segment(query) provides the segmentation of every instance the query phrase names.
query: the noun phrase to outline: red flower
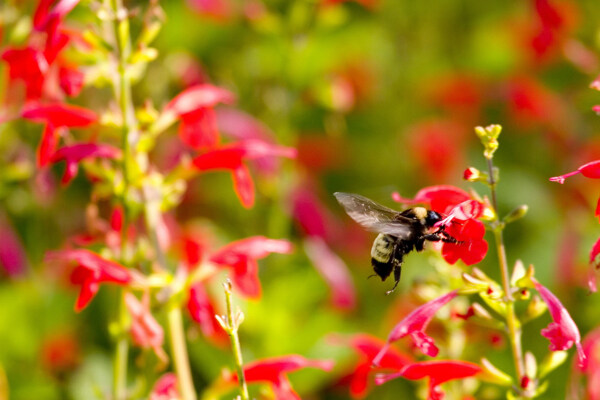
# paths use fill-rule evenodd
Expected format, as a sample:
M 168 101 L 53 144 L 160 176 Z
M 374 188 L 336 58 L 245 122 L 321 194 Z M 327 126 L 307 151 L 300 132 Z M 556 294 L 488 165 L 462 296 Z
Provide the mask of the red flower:
M 164 109 L 167 116 L 174 114 L 181 119 L 181 123 L 179 131 L 180 136 L 183 142 L 196 149 L 216 146 L 219 140 L 216 116 L 213 107 L 220 103 L 224 103 L 228 104 L 234 102 L 235 98 L 232 93 L 224 89 L 208 84 L 198 84 L 185 90 L 170 101 Z
M 280 146 L 259 140 L 246 140 L 244 141 L 222 146 L 216 149 L 197 156 L 193 161 L 194 166 L 198 171 L 221 170 L 229 170 L 232 175 L 234 183 L 234 188 L 243 206 L 249 208 L 253 206 L 254 202 L 254 185 L 248 169 L 242 161 L 259 159 L 271 157 L 282 157 L 293 158 L 297 155 L 295 149 L 288 147 Z
M 586 359 L 583 365 L 578 366 L 580 370 L 587 375 L 586 399 L 591 400 L 600 400 L 600 328 L 597 328 L 587 334 L 582 343 Z
M 488 243 L 483 239 L 485 232 L 485 228 L 482 222 L 477 219 L 484 213 L 485 205 L 477 200 L 473 200 L 471 196 L 461 189 L 448 185 L 439 185 L 424 188 L 417 193 L 414 199 L 404 199 L 397 193 L 392 194 L 393 200 L 407 204 L 426 204 L 430 209 L 447 216 L 440 224 L 444 225 L 446 232 L 456 239 L 459 243 L 442 243 L 442 255 L 448 263 L 453 264 L 460 259 L 466 264 L 471 265 L 479 262 L 487 255 Z
M 0 271 L 4 271 L 8 276 L 15 277 L 25 274 L 27 267 L 27 259 L 25 250 L 19 237 L 9 222 L 4 218 L 0 217 Z
M 600 237 L 594 244 L 590 253 L 590 262 L 591 270 L 589 274 L 588 285 L 590 291 L 595 292 L 597 291 L 596 280 L 596 271 L 600 265 L 599 253 L 600 255 Z
M 197 282 L 190 287 L 189 297 L 187 304 L 187 308 L 193 320 L 199 324 L 202 332 L 205 337 L 215 340 L 218 343 L 225 343 L 227 338 L 224 330 L 220 327 L 216 318 L 215 317 L 216 313 L 211 300 L 202 282 Z
M 333 368 L 333 361 L 329 360 L 310 360 L 298 355 L 289 355 L 260 360 L 247 364 L 244 368 L 244 374 L 245 378 L 248 383 L 266 383 L 270 384 L 274 391 L 276 400 L 300 400 L 300 398 L 291 386 L 286 374 L 292 372 L 305 368 L 316 368 L 328 371 Z M 237 381 L 237 375 L 232 375 L 232 380 Z
M 216 19 L 220 20 L 228 18 L 231 14 L 231 5 L 228 1 L 224 0 L 187 0 L 188 5 L 195 11 L 202 15 L 210 16 Z
M 485 228 L 482 222 L 474 219 L 468 219 L 468 220 L 447 225 L 445 229 L 447 233 L 458 241 L 458 243 L 443 243 L 442 248 L 442 255 L 446 262 L 453 264 L 461 260 L 467 265 L 471 265 L 481 262 L 487 253 L 488 247 L 488 243 L 483 239 L 485 232 Z
M 175 374 L 171 373 L 166 373 L 156 382 L 149 397 L 149 400 L 171 400 L 178 399 L 181 397 L 177 388 L 177 378 Z
M 307 255 L 317 270 L 323 277 L 327 283 L 332 293 L 332 301 L 335 306 L 342 309 L 352 309 L 355 305 L 356 297 L 354 285 L 350 274 L 348 268 L 342 259 L 331 250 L 323 239 L 315 236 L 316 237 L 307 237 L 304 241 L 304 247 Z
M 68 263 L 74 262 L 78 265 L 72 270 L 71 277 L 71 282 L 81 286 L 80 292 L 75 307 L 75 311 L 80 311 L 87 306 L 98 291 L 101 283 L 113 283 L 121 285 L 126 285 L 132 281 L 132 277 L 127 269 L 118 263 L 103 258 L 97 254 L 85 249 L 80 249 L 76 250 L 68 250 L 48 252 L 45 259 L 48 262 L 56 261 Z
M 78 163 L 86 158 L 110 158 L 112 159 L 120 157 L 121 153 L 119 149 L 108 145 L 91 143 L 80 143 L 74 145 L 62 147 L 54 153 L 50 160 L 52 162 L 66 161 L 66 166 L 62 181 L 63 184 L 67 184 L 76 176 L 78 169 Z
M 411 358 L 389 347 L 385 350 L 377 368 L 372 365 L 375 358 L 386 344 L 382 340 L 367 334 L 357 334 L 352 337 L 349 342 L 350 346 L 361 356 L 352 368 L 352 372 L 347 376 L 341 379 L 349 384 L 351 396 L 356 399 L 364 398 L 368 394 L 369 388 L 369 377 L 372 373 L 387 370 L 393 370 L 398 371 L 412 362 Z M 336 342 L 339 342 L 336 337 Z
M 398 377 L 402 377 L 412 380 L 417 380 L 425 378 L 429 378 L 429 387 L 428 400 L 443 400 L 444 394 L 439 385 L 451 380 L 461 379 L 474 376 L 481 372 L 482 368 L 478 365 L 470 362 L 451 360 L 441 360 L 439 361 L 428 361 L 411 364 L 403 368 L 400 372 L 391 374 L 381 374 L 375 377 L 376 384 L 380 385 L 390 380 Z
M 49 65 L 43 53 L 31 46 L 21 48 L 8 47 L 1 55 L 0 58 L 8 63 L 9 74 L 9 78 L 12 86 L 16 80 L 23 81 L 26 88 L 26 96 L 27 100 L 40 98 L 46 75 L 49 69 Z
M 44 368 L 60 377 L 63 374 L 76 368 L 81 361 L 81 350 L 75 334 L 69 331 L 56 332 L 44 338 L 41 347 L 40 361 Z
M 421 306 L 414 310 L 399 323 L 394 328 L 389 335 L 386 344 L 372 362 L 378 366 L 380 362 L 391 343 L 409 335 L 412 339 L 415 345 L 420 348 L 423 353 L 435 358 L 440 350 L 435 345 L 433 339 L 424 332 L 437 311 L 451 300 L 457 296 L 457 291 L 454 290 Z
M 164 340 L 164 332 L 162 327 L 151 314 L 149 307 L 149 298 L 146 294 L 142 304 L 132 293 L 125 293 L 125 302 L 132 319 L 130 328 L 130 332 L 134 343 L 143 348 L 152 348 L 160 359 L 166 359 L 166 355 L 162 347 Z
M 81 91 L 83 87 L 84 81 L 84 74 L 76 67 L 64 65 L 59 67 L 59 83 L 61 88 L 65 94 L 71 97 L 77 96 Z
M 227 266 L 232 268 L 233 276 L 232 280 L 235 286 L 245 295 L 251 298 L 258 298 L 261 294 L 260 282 L 258 278 L 258 268 L 257 259 L 262 259 L 272 253 L 288 254 L 292 251 L 292 247 L 291 243 L 285 240 L 270 239 L 262 236 L 256 236 L 233 242 L 221 249 L 210 257 L 210 261 L 218 265 Z
M 600 179 L 600 160 L 596 160 L 591 162 L 590 162 L 581 166 L 576 170 L 563 175 L 558 176 L 550 178 L 550 181 L 557 182 L 563 184 L 566 178 L 580 173 L 584 176 L 589 178 L 596 179 Z
M 22 113 L 22 117 L 27 119 L 46 124 L 38 150 L 38 166 L 42 167 L 48 164 L 56 148 L 58 141 L 57 128 L 64 127 L 84 127 L 94 123 L 97 119 L 97 115 L 92 111 L 81 107 L 65 104 L 55 104 L 51 105 L 39 105 L 29 108 Z
M 535 280 L 532 279 L 536 289 L 546 304 L 553 320 L 553 322 L 549 324 L 547 328 L 541 330 L 541 334 L 550 340 L 550 350 L 555 351 L 566 350 L 570 348 L 575 344 L 577 351 L 579 365 L 583 366 L 586 359 L 581 343 L 581 337 L 578 328 L 568 312 L 557 297 L 545 287 Z

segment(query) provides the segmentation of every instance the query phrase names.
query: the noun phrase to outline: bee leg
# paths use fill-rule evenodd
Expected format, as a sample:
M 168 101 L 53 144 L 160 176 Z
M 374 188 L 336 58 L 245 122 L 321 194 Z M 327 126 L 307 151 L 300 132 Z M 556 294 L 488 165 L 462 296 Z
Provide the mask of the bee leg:
M 386 293 L 386 295 L 388 295 L 392 293 L 395 290 L 399 283 L 401 276 L 401 263 L 396 263 L 394 266 L 394 271 L 393 269 L 394 275 L 395 283 L 392 289 L 388 290 Z
M 422 238 L 425 240 L 432 241 L 441 241 L 445 243 L 449 243 L 460 244 L 464 243 L 463 241 L 459 241 L 454 238 L 444 231 L 440 231 L 438 232 L 426 235 L 425 234 Z

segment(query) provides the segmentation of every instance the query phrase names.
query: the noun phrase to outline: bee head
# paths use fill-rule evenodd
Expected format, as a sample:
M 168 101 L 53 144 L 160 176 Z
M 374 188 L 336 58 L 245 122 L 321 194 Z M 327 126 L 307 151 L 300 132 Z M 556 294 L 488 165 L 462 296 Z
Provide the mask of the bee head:
M 428 209 L 427 214 L 427 215 L 425 219 L 425 225 L 429 227 L 433 227 L 435 224 L 443 219 L 441 215 L 435 211 L 429 210 Z

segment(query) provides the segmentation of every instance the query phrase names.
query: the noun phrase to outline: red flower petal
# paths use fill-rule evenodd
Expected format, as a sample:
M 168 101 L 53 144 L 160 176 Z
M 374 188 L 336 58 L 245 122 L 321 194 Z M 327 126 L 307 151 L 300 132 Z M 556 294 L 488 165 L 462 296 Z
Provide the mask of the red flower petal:
M 62 147 L 53 154 L 50 161 L 53 162 L 65 161 L 67 163 L 62 180 L 62 184 L 67 184 L 74 178 L 77 173 L 78 167 L 78 163 L 85 158 L 108 158 L 112 159 L 120 157 L 121 153 L 120 149 L 105 144 L 85 143 L 80 143 L 74 145 Z
M 186 144 L 195 149 L 210 148 L 215 147 L 218 143 L 219 137 L 216 116 L 214 110 L 210 108 L 204 107 L 182 115 L 179 133 L 181 140 Z
M 43 167 L 47 165 L 50 161 L 55 151 L 58 144 L 58 136 L 55 128 L 50 124 L 46 124 L 42 136 L 38 149 L 38 167 Z
M 173 112 L 180 116 L 197 110 L 201 108 L 213 107 L 219 103 L 229 104 L 235 102 L 235 96 L 230 92 L 226 90 L 210 84 L 200 84 L 191 87 L 183 91 L 169 102 L 165 108 L 165 111 Z
M 234 190 L 240 201 L 243 207 L 248 208 L 252 208 L 254 204 L 255 198 L 254 184 L 250 172 L 246 166 L 242 164 L 232 171 L 232 175 Z
M 570 348 L 575 344 L 577 351 L 579 365 L 584 365 L 586 358 L 581 345 L 581 337 L 577 326 L 566 309 L 555 295 L 545 287 L 538 282 L 533 280 L 535 287 L 546 304 L 553 320 L 547 327 L 541 331 L 541 334 L 550 340 L 550 344 L 549 348 L 553 351 L 566 350 Z
M 22 117 L 28 119 L 38 122 L 44 122 L 49 123 L 56 127 L 85 127 L 97 121 L 98 117 L 93 111 L 82 107 L 65 104 L 54 104 L 50 105 L 41 105 L 29 108 L 22 113 Z
M 162 353 L 162 347 L 164 339 L 164 332 L 162 327 L 150 313 L 149 305 L 146 300 L 145 304 L 141 303 L 132 293 L 125 293 L 125 302 L 132 319 L 130 329 L 133 340 L 133 342 L 143 348 L 153 348 L 158 354 Z
M 168 400 L 179 399 L 180 395 L 177 388 L 177 376 L 173 373 L 166 373 L 156 382 L 150 394 L 149 400 Z
M 468 200 L 471 200 L 471 196 L 468 193 L 461 189 L 450 185 L 437 185 L 435 186 L 425 187 L 418 192 L 412 200 L 403 198 L 397 193 L 392 193 L 392 197 L 396 202 L 411 204 L 420 203 L 428 205 L 433 210 L 443 214 L 449 213 L 452 208 L 461 203 Z
M 395 326 L 389 335 L 385 346 L 373 361 L 373 365 L 378 365 L 390 344 L 408 335 L 410 335 L 413 340 L 423 353 L 433 357 L 437 356 L 438 350 L 431 338 L 424 333 L 425 330 L 437 311 L 451 300 L 457 296 L 457 291 L 455 290 L 426 303 L 414 310 Z
M 327 283 L 332 294 L 332 301 L 335 306 L 342 309 L 350 309 L 354 307 L 356 298 L 354 285 L 350 274 L 348 268 L 341 258 L 334 253 L 327 245 L 324 240 L 318 237 L 307 237 L 304 242 L 305 252 L 317 270 L 323 277 Z
M 442 255 L 447 263 L 454 264 L 460 259 L 467 265 L 472 265 L 481 262 L 487 253 L 488 248 L 488 244 L 483 238 L 485 232 L 485 228 L 482 222 L 474 219 L 470 219 L 461 223 L 453 223 L 445 227 L 447 233 L 461 243 L 443 243 L 442 250 Z

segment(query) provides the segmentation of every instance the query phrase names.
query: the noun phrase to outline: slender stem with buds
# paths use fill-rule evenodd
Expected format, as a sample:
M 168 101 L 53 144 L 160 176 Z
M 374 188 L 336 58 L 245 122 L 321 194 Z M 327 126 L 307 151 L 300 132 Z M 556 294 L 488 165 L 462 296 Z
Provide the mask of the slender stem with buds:
M 492 226 L 498 255 L 502 278 L 503 289 L 505 294 L 506 314 L 506 320 L 511 349 L 515 366 L 515 370 L 519 381 L 525 375 L 521 341 L 522 331 L 514 309 L 514 302 L 509 275 L 509 270 L 502 232 L 505 225 L 499 220 L 496 193 L 496 183 L 492 158 L 487 158 L 489 173 L 489 185 L 491 192 L 491 201 L 495 216 Z
M 219 322 L 230 338 L 235 361 L 236 369 L 242 400 L 248 400 L 250 399 L 243 369 L 243 362 L 241 348 L 238 333 L 239 326 L 243 319 L 243 315 L 240 310 L 234 315 L 232 304 L 232 285 L 230 280 L 228 279 L 224 285 L 226 300 L 227 316 L 216 316 Z

